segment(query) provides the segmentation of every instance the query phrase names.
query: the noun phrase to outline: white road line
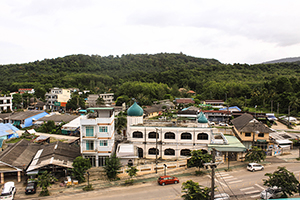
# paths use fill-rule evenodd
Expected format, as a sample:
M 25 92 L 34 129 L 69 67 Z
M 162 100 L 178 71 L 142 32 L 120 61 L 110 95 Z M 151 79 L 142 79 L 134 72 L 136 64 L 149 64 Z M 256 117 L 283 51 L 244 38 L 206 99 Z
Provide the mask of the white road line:
M 259 192 L 257 193 L 261 192 L 259 190 L 255 190 L 253 191 L 245 192 L 245 194 L 250 194 L 255 193 Z
M 229 179 L 223 180 L 228 182 L 229 181 L 237 180 L 237 178 L 231 178 Z
M 233 178 L 233 176 L 224 176 L 226 177 L 221 177 L 224 179 Z
M 260 196 L 260 194 L 256 195 L 250 196 L 251 198 L 255 198 Z
M 215 179 L 215 181 L 222 185 L 226 187 L 229 187 L 227 185 Z
M 246 188 L 241 188 L 240 190 L 242 191 L 252 189 L 254 189 L 254 187 L 248 187 Z
M 238 183 L 244 181 L 242 180 L 236 180 L 238 181 L 233 181 L 227 183 L 229 184 Z
M 215 176 L 228 176 L 230 174 L 215 174 Z
M 255 184 L 256 186 L 264 190 L 266 189 L 258 184 Z

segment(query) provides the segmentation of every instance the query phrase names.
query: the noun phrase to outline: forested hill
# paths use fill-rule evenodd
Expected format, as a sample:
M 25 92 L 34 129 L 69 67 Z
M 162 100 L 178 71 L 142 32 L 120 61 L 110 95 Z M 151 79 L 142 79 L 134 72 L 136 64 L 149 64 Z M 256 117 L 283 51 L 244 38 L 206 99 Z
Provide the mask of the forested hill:
M 240 98 L 253 100 L 252 104 L 269 104 L 268 101 L 281 98 L 284 92 L 288 92 L 300 99 L 300 83 L 298 79 L 300 75 L 300 62 L 290 63 L 260 64 L 253 65 L 243 64 L 222 64 L 218 60 L 212 59 L 197 58 L 180 54 L 161 53 L 152 55 L 145 54 L 114 56 L 103 57 L 98 55 L 71 55 L 60 58 L 50 59 L 21 64 L 0 65 L 0 90 L 3 93 L 16 91 L 20 88 L 33 88 L 39 91 L 45 91 L 53 87 L 88 89 L 95 93 L 102 92 L 115 92 L 116 96 L 121 95 L 126 95 L 130 98 L 138 95 L 142 98 L 151 100 L 164 98 L 164 94 L 170 94 L 172 89 L 175 91 L 182 87 L 193 90 L 199 95 L 198 98 L 207 99 L 237 99 L 241 102 L 247 102 Z M 286 93 L 283 99 L 279 100 L 286 104 L 290 103 L 284 99 L 292 97 Z M 176 92 L 171 96 L 176 97 Z M 263 93 L 266 97 L 261 97 Z M 154 89 L 157 86 L 154 93 Z

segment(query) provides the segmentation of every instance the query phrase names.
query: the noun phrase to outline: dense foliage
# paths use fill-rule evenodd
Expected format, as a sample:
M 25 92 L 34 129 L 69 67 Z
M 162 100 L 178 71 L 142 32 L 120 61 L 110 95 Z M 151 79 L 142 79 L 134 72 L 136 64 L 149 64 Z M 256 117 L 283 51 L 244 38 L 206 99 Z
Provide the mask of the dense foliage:
M 260 148 L 256 146 L 253 146 L 252 149 L 247 152 L 245 156 L 245 161 L 252 162 L 250 163 L 255 162 L 260 162 L 265 160 L 266 156 L 265 152 Z
M 104 168 L 107 176 L 110 180 L 114 180 L 117 179 L 117 174 L 120 172 L 118 171 L 122 166 L 120 162 L 120 160 L 117 156 L 116 158 L 116 154 L 112 154 L 114 155 L 110 155 L 112 156 L 107 158 L 106 157 L 105 164 Z
M 49 196 L 50 194 L 48 188 L 48 187 L 52 185 L 53 181 L 54 182 L 58 180 L 48 172 L 46 171 L 43 172 L 43 173 L 38 176 L 37 181 L 37 185 L 42 188 L 42 191 L 40 192 L 40 196 Z
M 201 186 L 196 182 L 191 181 L 193 180 L 189 180 L 185 182 L 183 182 L 182 187 L 182 192 L 184 193 L 182 196 L 183 199 L 186 200 L 210 200 L 211 198 L 211 188 Z
M 293 172 L 288 171 L 285 167 L 278 167 L 278 170 L 273 173 L 267 173 L 264 175 L 269 177 L 268 178 L 267 180 L 264 180 L 264 185 L 268 186 L 269 187 L 279 187 L 283 193 L 284 197 L 292 196 L 295 193 L 299 192 L 300 185 Z
M 202 150 L 195 150 L 191 151 L 191 157 L 188 161 L 187 165 L 189 166 L 187 167 L 196 167 L 200 170 L 199 171 L 201 170 L 199 169 L 204 167 L 204 163 L 209 163 L 212 159 L 212 155 L 207 153 L 203 153 Z
M 54 87 L 87 89 L 93 93 L 114 92 L 116 97 L 123 97 L 116 104 L 120 104 L 124 102 L 128 103 L 133 98 L 137 99 L 141 105 L 150 105 L 154 99 L 159 100 L 168 97 L 173 98 L 181 96 L 188 96 L 188 94 L 181 94 L 177 91 L 180 87 L 195 91 L 198 95 L 195 98 L 200 100 L 211 99 L 216 99 L 225 100 L 228 105 L 232 105 L 252 107 L 256 105 L 262 109 L 267 109 L 282 113 L 287 113 L 290 107 L 292 115 L 297 115 L 300 107 L 300 82 L 299 78 L 300 72 L 300 62 L 288 63 L 262 64 L 249 65 L 247 64 L 223 64 L 214 59 L 209 59 L 197 58 L 180 54 L 173 54 L 162 53 L 153 55 L 144 54 L 100 57 L 99 55 L 74 55 L 66 56 L 62 58 L 50 59 L 21 64 L 0 65 L 1 72 L 0 77 L 0 92 L 5 93 L 16 91 L 20 88 L 34 88 L 37 93 L 37 98 L 42 98 L 46 91 Z M 70 103 L 70 107 L 75 105 Z
M 70 170 L 72 171 L 72 176 L 73 176 L 77 179 L 79 183 L 81 183 L 85 181 L 85 174 L 87 170 L 91 168 L 91 164 L 89 160 L 84 158 L 80 156 L 75 158 L 72 165 L 74 167 Z

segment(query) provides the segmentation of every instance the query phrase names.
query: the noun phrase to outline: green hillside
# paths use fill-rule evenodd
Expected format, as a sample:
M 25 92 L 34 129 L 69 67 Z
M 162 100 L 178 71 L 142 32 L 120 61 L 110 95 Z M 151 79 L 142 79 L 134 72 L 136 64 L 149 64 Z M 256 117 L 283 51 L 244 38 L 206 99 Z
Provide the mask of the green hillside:
M 114 92 L 117 96 L 126 95 L 130 98 L 150 99 L 149 103 L 143 102 L 149 104 L 152 99 L 161 99 L 166 97 L 166 94 L 173 97 L 183 95 L 176 92 L 177 89 L 183 87 L 194 91 L 198 94 L 197 99 L 220 99 L 227 100 L 230 104 L 247 105 L 258 105 L 262 107 L 270 107 L 270 101 L 281 103 L 279 107 L 285 111 L 290 104 L 294 109 L 298 108 L 297 102 L 300 97 L 299 90 L 300 63 L 290 63 L 260 64 L 253 65 L 243 64 L 222 64 L 218 60 L 212 59 L 197 58 L 180 54 L 161 53 L 153 55 L 144 54 L 100 57 L 99 55 L 72 55 L 61 58 L 49 59 L 22 64 L 0 65 L 1 72 L 0 77 L 0 89 L 3 93 L 16 91 L 20 88 L 34 88 L 39 91 L 42 90 L 48 90 L 53 87 L 88 89 L 95 93 L 102 92 Z

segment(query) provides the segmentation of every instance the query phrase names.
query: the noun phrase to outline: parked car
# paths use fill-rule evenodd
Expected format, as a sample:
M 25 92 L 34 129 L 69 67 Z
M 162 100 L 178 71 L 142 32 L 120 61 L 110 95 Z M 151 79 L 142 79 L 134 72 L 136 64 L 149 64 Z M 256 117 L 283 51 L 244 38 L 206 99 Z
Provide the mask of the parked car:
M 219 126 L 228 126 L 228 124 L 223 122 L 221 122 L 220 121 Z
M 37 186 L 37 182 L 28 182 L 25 189 L 25 193 L 28 194 L 32 194 L 36 193 Z
M 230 196 L 226 193 L 222 193 L 214 195 L 214 200 L 230 200 Z
M 249 163 L 247 166 L 247 170 L 254 172 L 254 171 L 263 170 L 264 168 L 265 167 L 261 165 L 256 163 Z
M 11 200 L 13 200 L 16 192 L 16 188 L 15 187 L 14 182 L 6 182 L 3 187 L 3 189 L 0 196 L 0 199 Z
M 177 177 L 165 176 L 160 176 L 158 179 L 158 184 L 163 186 L 167 184 L 175 184 L 179 183 L 179 179 Z
M 280 198 L 283 194 L 281 190 L 282 189 L 275 186 L 274 187 L 270 187 L 266 189 L 261 192 L 260 197 L 263 199 L 269 199 Z

